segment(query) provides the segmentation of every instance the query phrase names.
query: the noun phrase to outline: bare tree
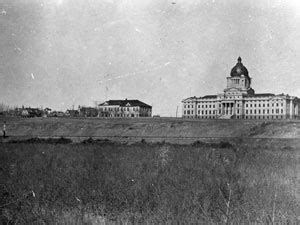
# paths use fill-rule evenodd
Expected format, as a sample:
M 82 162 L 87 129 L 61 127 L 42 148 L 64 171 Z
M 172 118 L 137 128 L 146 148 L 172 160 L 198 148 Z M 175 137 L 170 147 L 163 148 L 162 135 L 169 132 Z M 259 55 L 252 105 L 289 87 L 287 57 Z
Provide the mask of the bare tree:
M 10 106 L 4 103 L 0 103 L 0 112 L 8 112 L 10 108 Z

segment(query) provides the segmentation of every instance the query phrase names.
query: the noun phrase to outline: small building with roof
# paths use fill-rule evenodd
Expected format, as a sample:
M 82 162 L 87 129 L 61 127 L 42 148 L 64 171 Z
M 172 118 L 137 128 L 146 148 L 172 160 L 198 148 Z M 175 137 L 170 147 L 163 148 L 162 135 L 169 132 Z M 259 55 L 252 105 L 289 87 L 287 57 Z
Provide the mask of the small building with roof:
M 98 105 L 99 112 L 99 116 L 102 117 L 151 117 L 152 113 L 152 106 L 138 100 L 130 100 L 127 99 L 123 100 L 109 100 L 102 103 Z
M 232 69 L 229 77 L 227 77 L 227 85 L 223 93 L 215 95 L 208 95 L 201 97 L 196 97 L 196 96 L 187 98 L 182 101 L 182 116 L 186 118 L 229 119 L 294 119 L 299 118 L 300 108 L 300 100 L 298 97 L 285 94 L 260 93 L 256 94 L 254 90 L 251 86 L 251 80 L 247 68 L 242 63 L 241 57 L 239 57 L 236 65 Z

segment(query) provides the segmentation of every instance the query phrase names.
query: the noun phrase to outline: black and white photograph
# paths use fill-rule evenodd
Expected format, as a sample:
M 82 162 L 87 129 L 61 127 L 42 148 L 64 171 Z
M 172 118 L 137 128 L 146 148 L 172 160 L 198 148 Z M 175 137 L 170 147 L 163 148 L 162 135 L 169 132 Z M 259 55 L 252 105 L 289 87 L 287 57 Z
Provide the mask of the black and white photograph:
M 88 225 L 107 224 L 300 224 L 300 0 L 0 0 L 0 224 L 84 224 Z

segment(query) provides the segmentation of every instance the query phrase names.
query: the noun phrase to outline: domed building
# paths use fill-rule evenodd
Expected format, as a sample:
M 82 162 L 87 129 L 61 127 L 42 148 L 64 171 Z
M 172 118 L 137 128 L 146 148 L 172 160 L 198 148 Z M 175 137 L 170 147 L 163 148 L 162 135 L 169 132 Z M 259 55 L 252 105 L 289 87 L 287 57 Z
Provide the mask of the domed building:
M 227 86 L 222 94 L 212 95 L 208 95 L 201 97 L 190 97 L 183 100 L 182 116 L 186 118 L 226 119 L 292 119 L 299 118 L 300 108 L 300 99 L 296 97 L 283 94 L 276 95 L 269 93 L 264 93 L 256 94 L 254 90 L 251 86 L 251 78 L 246 67 L 243 65 L 241 57 L 239 57 L 235 66 L 231 69 L 230 76 L 226 78 L 227 80 Z

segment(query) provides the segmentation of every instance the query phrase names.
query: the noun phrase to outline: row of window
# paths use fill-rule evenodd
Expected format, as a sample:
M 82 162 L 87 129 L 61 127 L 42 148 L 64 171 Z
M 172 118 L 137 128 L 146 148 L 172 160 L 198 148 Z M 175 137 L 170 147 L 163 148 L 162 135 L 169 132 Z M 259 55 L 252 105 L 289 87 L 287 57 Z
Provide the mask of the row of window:
M 235 84 L 239 84 L 240 82 L 240 80 L 238 79 L 232 79 L 232 83 Z
M 260 116 L 256 116 L 252 115 L 254 116 L 246 116 L 243 118 L 248 119 L 285 119 L 286 117 L 282 115 L 274 115 Z M 218 116 L 210 116 L 204 115 L 206 116 L 196 116 L 196 118 L 197 118 L 214 119 L 218 118 L 216 117 Z M 183 116 L 186 118 L 195 118 L 194 116 Z M 242 119 L 242 117 L 240 116 L 235 117 L 238 119 Z
M 253 112 L 253 114 L 256 114 L 256 113 L 261 114 L 261 113 L 264 114 L 269 114 L 270 112 L 270 110 L 268 109 L 264 110 L 266 109 L 260 110 L 259 108 L 258 110 L 254 109 L 253 111 L 252 110 L 247 111 L 249 110 L 244 111 L 247 113 L 245 114 L 252 114 L 252 113 Z M 275 112 L 277 114 L 279 114 L 280 111 L 282 115 L 283 113 L 283 109 L 279 110 L 280 109 L 276 109 Z M 273 110 L 272 108 L 271 113 L 274 114 L 274 109 Z
M 246 119 L 283 119 L 286 117 L 282 115 L 267 115 L 265 116 L 245 116 Z
M 211 108 L 215 108 L 215 105 L 205 105 L 205 107 L 204 106 L 203 104 L 202 107 L 203 108 Z M 198 105 L 198 108 L 200 108 L 200 105 Z
M 210 119 L 217 118 L 217 116 L 195 116 L 197 117 L 193 116 L 184 116 L 184 118 L 203 118 Z
M 283 109 L 276 109 L 268 110 L 270 109 L 264 110 L 266 109 L 260 110 L 261 109 L 255 110 L 257 109 L 252 110 L 252 109 L 250 110 L 246 110 L 245 112 L 246 116 L 248 114 L 269 114 L 271 112 L 273 114 L 277 114 L 281 113 L 282 114 L 284 113 Z M 201 110 L 203 111 L 198 110 L 198 114 L 200 114 L 201 113 L 202 115 L 207 114 L 213 115 L 216 114 L 217 111 L 215 110 Z M 184 115 L 191 115 L 195 112 L 192 110 L 184 110 Z M 237 114 L 240 114 L 240 110 L 238 108 L 237 110 Z M 219 112 L 220 115 L 222 113 L 220 109 Z M 228 113 L 231 110 L 227 110 Z
M 198 114 L 200 114 L 200 111 L 202 115 L 206 114 L 215 115 L 217 111 L 215 110 L 201 110 L 203 111 L 198 110 Z M 184 115 L 193 115 L 194 111 L 192 110 L 184 110 Z
M 279 103 L 273 104 L 275 103 L 269 104 L 270 103 L 264 104 L 265 103 L 261 104 L 247 104 L 249 103 L 245 104 L 246 109 L 247 108 L 251 107 L 250 108 L 254 106 L 255 107 L 270 107 L 270 104 L 273 108 L 274 106 L 279 107 Z M 202 105 L 202 108 L 215 108 L 215 104 L 211 104 L 213 105 Z M 237 103 L 237 107 L 240 107 L 239 103 Z M 190 108 L 190 105 L 187 105 L 187 108 Z M 194 105 L 191 105 L 191 108 L 194 108 Z M 283 103 L 281 103 L 282 108 L 283 107 Z M 220 109 L 221 108 L 221 104 L 219 104 Z M 201 105 L 198 105 L 198 107 L 199 109 Z M 186 108 L 186 105 L 184 105 L 184 108 Z
M 130 109 L 133 109 L 131 110 L 135 112 L 142 111 L 151 111 L 151 109 L 141 107 L 139 111 L 139 108 L 137 107 L 117 107 L 113 108 L 109 107 L 104 107 L 104 111 L 113 111 L 117 112 L 130 111 Z
M 122 111 L 120 112 L 126 111 L 130 111 L 129 108 L 130 107 L 113 107 L 115 108 L 109 107 L 104 107 L 104 111 Z M 138 108 L 133 107 L 133 109 L 132 107 L 133 111 L 138 111 Z
M 215 104 L 209 105 L 201 105 L 199 103 L 198 108 L 201 108 L 201 107 L 202 106 L 202 108 L 211 108 L 215 108 L 217 106 Z M 187 104 L 187 108 L 190 108 L 189 104 L 188 106 Z M 193 104 L 192 106 L 191 104 L 191 108 L 194 108 Z M 220 109 L 221 108 L 221 104 L 219 104 Z M 239 104 L 237 104 L 237 107 L 239 107 Z M 186 105 L 184 105 L 184 108 L 186 108 Z
M 233 99 L 238 98 L 238 99 L 243 97 L 241 96 L 230 96 L 228 97 L 228 96 L 224 98 L 226 99 Z
M 254 105 L 255 108 L 256 107 L 258 106 L 257 105 L 259 106 L 257 107 L 269 107 L 270 105 L 268 102 L 267 104 L 264 103 L 262 104 L 255 104 L 251 105 L 253 104 L 246 104 L 246 107 L 252 107 Z M 274 105 L 277 106 L 278 108 L 279 104 L 280 103 L 276 103 L 276 105 L 273 103 L 271 105 L 272 107 L 274 107 Z M 281 103 L 281 106 L 283 106 L 283 103 Z
M 209 105 L 205 105 L 205 107 L 204 106 L 202 103 L 202 108 L 211 108 L 215 108 L 215 104 Z M 194 108 L 194 105 L 184 105 L 184 108 Z M 200 108 L 200 104 L 198 104 L 198 108 Z
M 150 113 L 149 115 L 145 114 L 106 114 L 101 116 L 108 117 L 151 117 Z

